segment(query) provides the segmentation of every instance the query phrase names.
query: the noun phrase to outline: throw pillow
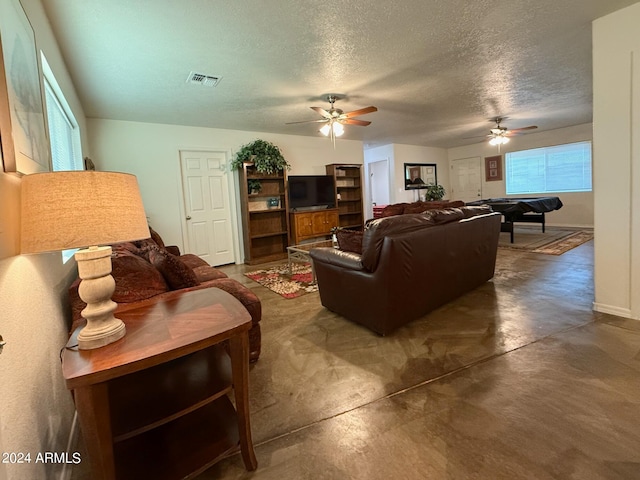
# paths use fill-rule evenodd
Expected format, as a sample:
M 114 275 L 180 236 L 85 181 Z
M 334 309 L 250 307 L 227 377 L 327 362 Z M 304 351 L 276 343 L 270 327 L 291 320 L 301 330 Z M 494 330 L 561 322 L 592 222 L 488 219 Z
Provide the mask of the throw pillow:
M 401 215 L 403 212 L 406 203 L 399 203 L 397 204 L 387 205 L 380 213 L 381 217 L 386 217 L 390 216 Z
M 149 263 L 141 257 L 123 248 L 115 249 L 112 258 L 112 275 L 115 281 L 115 290 L 112 296 L 112 300 L 117 303 L 129 303 L 146 299 L 164 292 L 168 291 L 169 287 L 160 272 Z
M 149 261 L 162 275 L 169 286 L 173 290 L 187 288 L 199 285 L 197 278 L 193 270 L 186 265 L 177 257 L 163 250 L 157 248 L 149 250 Z
M 403 214 L 407 214 L 422 213 L 427 210 L 427 205 L 423 202 L 419 201 L 406 205 L 403 210 Z
M 336 231 L 336 236 L 338 244 L 339 249 L 343 251 L 351 252 L 355 253 L 362 254 L 362 250 L 363 232 L 351 230 L 345 230 L 344 229 Z
M 158 233 L 149 226 L 150 236 L 151 234 L 151 238 L 161 249 L 165 249 L 165 245 L 162 239 Z

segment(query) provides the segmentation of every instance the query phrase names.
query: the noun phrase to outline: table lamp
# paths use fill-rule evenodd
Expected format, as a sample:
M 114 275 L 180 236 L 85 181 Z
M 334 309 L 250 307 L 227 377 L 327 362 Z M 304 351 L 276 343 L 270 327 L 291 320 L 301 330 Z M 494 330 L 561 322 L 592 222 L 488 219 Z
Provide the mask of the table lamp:
M 87 305 L 82 314 L 88 323 L 78 334 L 78 347 L 85 350 L 97 348 L 114 342 L 125 335 L 125 324 L 112 314 L 118 305 L 110 299 L 115 289 L 115 282 L 112 276 L 111 246 L 97 246 L 141 239 L 150 237 L 144 209 L 135 175 L 122 173 L 87 171 L 33 173 L 22 178 L 21 195 L 21 253 L 26 254 L 80 248 L 75 254 L 80 279 L 79 296 Z

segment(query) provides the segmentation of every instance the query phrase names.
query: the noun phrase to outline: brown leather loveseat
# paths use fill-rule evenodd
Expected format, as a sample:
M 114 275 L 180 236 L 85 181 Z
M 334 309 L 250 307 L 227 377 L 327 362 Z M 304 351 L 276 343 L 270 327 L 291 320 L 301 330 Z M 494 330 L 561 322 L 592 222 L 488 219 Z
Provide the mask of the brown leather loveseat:
M 421 214 L 406 214 L 376 219 L 368 222 L 362 236 L 362 254 L 331 248 L 317 248 L 309 251 L 314 264 L 322 306 L 327 308 L 382 335 L 386 334 L 473 289 L 492 278 L 494 273 L 501 219 L 501 215 L 486 207 L 466 207 L 427 211 Z

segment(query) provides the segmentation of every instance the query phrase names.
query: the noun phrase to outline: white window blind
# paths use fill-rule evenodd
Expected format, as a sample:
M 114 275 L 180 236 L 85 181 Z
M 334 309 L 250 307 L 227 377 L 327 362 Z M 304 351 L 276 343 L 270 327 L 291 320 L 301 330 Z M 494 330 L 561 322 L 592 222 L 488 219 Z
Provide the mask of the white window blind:
M 576 192 L 592 191 L 591 141 L 568 144 L 509 153 L 505 157 L 506 183 L 506 194 L 513 194 Z
M 82 155 L 80 149 L 80 140 L 78 128 L 71 114 L 66 111 L 47 78 L 45 76 L 45 94 L 46 104 L 52 160 L 52 167 L 54 171 L 82 170 L 83 166 Z

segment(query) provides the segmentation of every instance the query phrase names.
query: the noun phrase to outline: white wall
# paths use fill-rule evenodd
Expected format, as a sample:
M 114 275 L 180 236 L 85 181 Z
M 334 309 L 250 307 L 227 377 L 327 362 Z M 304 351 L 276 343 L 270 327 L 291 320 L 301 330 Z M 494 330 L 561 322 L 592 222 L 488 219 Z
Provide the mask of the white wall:
M 399 144 L 390 144 L 364 150 L 365 164 L 371 163 L 388 158 L 390 171 L 390 203 L 413 202 L 419 199 L 420 190 L 405 190 L 404 163 L 437 163 L 437 176 L 438 182 L 448 193 L 449 187 L 449 172 L 447 156 L 447 150 L 440 148 Z M 372 215 L 372 208 L 370 204 L 365 207 L 370 219 Z M 371 195 L 365 196 L 368 200 Z M 449 198 L 447 193 L 444 198 Z
M 480 157 L 484 162 L 484 158 L 501 154 L 503 158 L 503 179 L 504 177 L 504 154 L 509 152 L 583 141 L 592 141 L 592 124 L 585 124 L 565 128 L 512 137 L 510 142 L 502 147 L 499 154 L 496 146 L 492 146 L 486 141 L 476 144 L 449 149 L 448 154 L 449 161 L 474 157 Z M 560 197 L 564 206 L 559 210 L 547 214 L 547 221 L 549 225 L 561 225 L 593 227 L 593 192 L 564 193 L 548 194 Z M 482 171 L 482 198 L 506 197 L 506 188 L 504 180 L 486 182 Z
M 281 149 L 285 158 L 292 166 L 289 175 L 326 174 L 325 165 L 332 163 L 363 164 L 363 143 L 359 141 L 336 139 L 335 150 L 329 138 L 285 135 L 207 128 L 94 119 L 88 121 L 90 141 L 94 162 L 99 170 L 107 170 L 127 172 L 137 175 L 146 211 L 152 225 L 161 235 L 167 244 L 178 245 L 184 251 L 183 233 L 185 215 L 181 208 L 181 179 L 179 157 L 179 150 L 223 150 L 229 152 L 229 159 L 239 147 L 258 138 L 273 142 Z M 237 177 L 235 172 L 234 177 L 230 177 L 231 194 L 236 198 Z M 236 262 L 242 262 L 240 247 L 242 242 L 236 238 Z M 235 207 L 237 225 L 241 225 L 239 213 Z
M 640 320 L 640 29 L 640 2 L 629 7 L 599 19 L 593 23 L 594 115 L 594 153 L 595 213 L 595 310 Z
M 63 466 L 33 462 L 38 452 L 65 452 L 74 409 L 70 393 L 64 385 L 58 352 L 66 344 L 68 328 L 66 307 L 67 287 L 76 275 L 74 261 L 63 266 L 60 253 L 23 256 L 19 255 L 20 205 L 20 177 L 0 172 L 0 333 L 7 343 L 0 357 L 0 452 L 32 452 L 31 464 L 0 464 L 0 476 L 12 479 L 56 478 Z M 35 34 L 37 46 L 43 50 L 81 128 L 85 126 L 84 115 L 39 1 L 22 1 Z

